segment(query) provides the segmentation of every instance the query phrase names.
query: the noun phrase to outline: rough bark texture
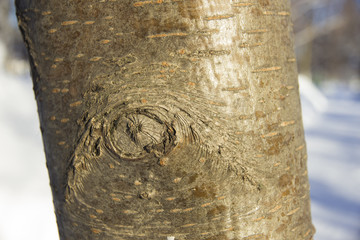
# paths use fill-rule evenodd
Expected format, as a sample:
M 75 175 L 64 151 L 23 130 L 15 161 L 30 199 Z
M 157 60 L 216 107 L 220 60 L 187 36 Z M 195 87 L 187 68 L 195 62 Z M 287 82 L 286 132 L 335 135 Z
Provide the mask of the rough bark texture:
M 229 0 L 154 0 L 146 1 L 124 0 L 17 0 L 16 4 L 19 23 L 30 54 L 35 94 L 37 100 L 46 155 L 61 239 L 166 239 L 171 236 L 179 239 L 312 239 L 314 232 L 311 222 L 309 203 L 309 189 L 306 166 L 306 152 L 302 125 L 289 5 L 286 0 L 233 1 Z

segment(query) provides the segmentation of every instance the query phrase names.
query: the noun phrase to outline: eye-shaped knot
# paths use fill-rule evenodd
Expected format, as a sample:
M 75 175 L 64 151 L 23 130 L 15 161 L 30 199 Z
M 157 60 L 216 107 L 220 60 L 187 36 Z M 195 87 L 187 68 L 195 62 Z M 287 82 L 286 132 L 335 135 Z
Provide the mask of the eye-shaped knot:
M 171 121 L 164 110 L 160 111 L 157 109 L 141 109 L 137 108 L 120 112 L 104 126 L 105 143 L 109 150 L 117 155 L 122 159 L 127 160 L 140 160 L 150 154 L 154 154 L 158 157 L 166 154 L 175 146 L 176 134 L 175 128 L 169 122 Z

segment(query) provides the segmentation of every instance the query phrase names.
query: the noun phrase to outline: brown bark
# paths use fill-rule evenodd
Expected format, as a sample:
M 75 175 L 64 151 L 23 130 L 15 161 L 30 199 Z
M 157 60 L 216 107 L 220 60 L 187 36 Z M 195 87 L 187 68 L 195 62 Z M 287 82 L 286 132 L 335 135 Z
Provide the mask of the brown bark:
M 309 189 L 306 166 L 306 154 L 301 117 L 289 6 L 286 0 L 239 2 L 224 0 L 155 0 L 149 1 L 109 0 L 93 1 L 17 0 L 18 21 L 30 54 L 35 94 L 37 100 L 46 155 L 61 239 L 165 239 L 172 236 L 177 239 L 311 239 L 314 232 L 311 222 L 309 203 Z

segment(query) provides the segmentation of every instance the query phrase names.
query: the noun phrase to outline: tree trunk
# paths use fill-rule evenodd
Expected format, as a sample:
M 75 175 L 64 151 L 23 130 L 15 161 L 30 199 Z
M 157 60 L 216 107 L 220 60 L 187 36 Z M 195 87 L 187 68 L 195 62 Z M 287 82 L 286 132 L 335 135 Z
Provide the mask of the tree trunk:
M 120 0 L 75 1 L 69 0 L 16 0 L 19 24 L 29 51 L 35 95 L 37 100 L 45 150 L 61 239 L 174 239 L 312 239 L 314 232 L 311 222 L 305 146 L 299 100 L 296 66 L 288 0 L 238 2 L 227 0 L 152 0 L 148 1 Z

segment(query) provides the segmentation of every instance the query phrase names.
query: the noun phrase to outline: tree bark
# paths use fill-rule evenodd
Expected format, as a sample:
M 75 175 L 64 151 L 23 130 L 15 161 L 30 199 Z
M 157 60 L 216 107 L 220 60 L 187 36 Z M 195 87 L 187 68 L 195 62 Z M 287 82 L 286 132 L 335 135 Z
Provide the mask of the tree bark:
M 314 232 L 311 222 L 309 202 L 309 187 L 306 166 L 306 150 L 302 125 L 289 5 L 287 0 L 263 0 L 244 2 L 225 0 L 154 0 L 146 1 L 124 0 L 61 0 L 16 0 L 19 25 L 28 48 L 35 91 L 59 230 L 61 239 L 168 239 L 240 239 L 312 239 Z

